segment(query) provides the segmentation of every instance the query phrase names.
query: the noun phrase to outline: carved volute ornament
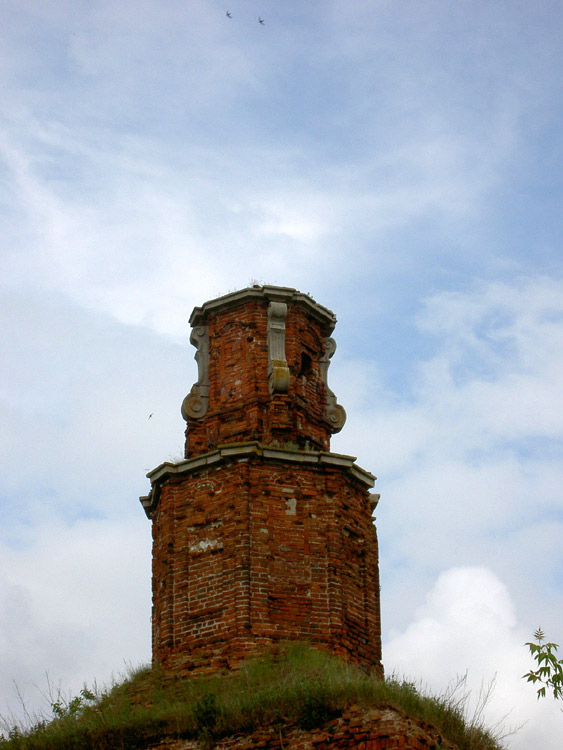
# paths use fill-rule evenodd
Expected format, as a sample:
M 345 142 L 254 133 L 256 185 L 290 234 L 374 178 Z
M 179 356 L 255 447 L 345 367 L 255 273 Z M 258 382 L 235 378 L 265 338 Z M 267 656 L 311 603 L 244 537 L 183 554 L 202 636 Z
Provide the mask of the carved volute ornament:
M 190 341 L 197 349 L 195 356 L 198 367 L 198 382 L 192 386 L 189 394 L 185 398 L 182 404 L 181 410 L 183 418 L 187 421 L 190 419 L 198 419 L 204 417 L 208 410 L 209 394 L 209 335 L 207 326 L 198 326 L 193 329 L 190 337 Z
M 337 403 L 337 398 L 328 385 L 328 369 L 330 364 L 330 360 L 334 354 L 336 349 L 336 343 L 333 338 L 329 337 L 325 339 L 325 352 L 320 362 L 320 370 L 322 381 L 325 386 L 327 394 L 327 398 L 326 415 L 332 431 L 335 433 L 340 431 L 346 422 L 346 413 L 343 407 Z

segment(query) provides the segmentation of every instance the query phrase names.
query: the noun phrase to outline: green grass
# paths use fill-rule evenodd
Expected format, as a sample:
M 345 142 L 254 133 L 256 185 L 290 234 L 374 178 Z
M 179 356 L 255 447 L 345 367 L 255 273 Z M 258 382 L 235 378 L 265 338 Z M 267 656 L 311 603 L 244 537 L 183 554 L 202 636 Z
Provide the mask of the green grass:
M 198 738 L 204 748 L 211 748 L 217 738 L 239 732 L 250 732 L 257 727 L 295 725 L 306 729 L 317 727 L 338 716 L 350 705 L 394 707 L 411 717 L 435 726 L 443 736 L 463 750 L 501 750 L 500 740 L 485 730 L 479 718 L 470 721 L 465 717 L 466 695 L 451 694 L 441 697 L 424 695 L 413 684 L 393 679 L 379 680 L 333 656 L 301 644 L 285 644 L 250 662 L 240 672 L 205 677 L 175 678 L 155 669 L 142 669 L 106 692 L 83 690 L 81 695 L 68 702 L 55 701 L 50 704 L 56 715 L 51 721 L 42 720 L 27 728 L 13 727 L 7 731 L 8 737 L 0 742 L 0 750 L 129 750 L 144 748 L 164 737 Z

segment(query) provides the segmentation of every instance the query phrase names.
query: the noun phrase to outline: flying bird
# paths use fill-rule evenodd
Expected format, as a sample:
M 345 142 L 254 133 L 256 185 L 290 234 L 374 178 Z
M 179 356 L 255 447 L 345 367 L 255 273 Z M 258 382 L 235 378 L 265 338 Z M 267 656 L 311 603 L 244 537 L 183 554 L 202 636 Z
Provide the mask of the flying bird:
M 264 25 L 265 21 L 260 16 L 258 19 L 260 24 L 263 25 Z
M 153 414 L 152 412 L 150 415 L 149 413 L 148 419 L 150 420 L 152 418 Z
M 228 9 L 226 12 L 226 16 L 229 18 L 232 18 L 232 14 L 231 13 Z

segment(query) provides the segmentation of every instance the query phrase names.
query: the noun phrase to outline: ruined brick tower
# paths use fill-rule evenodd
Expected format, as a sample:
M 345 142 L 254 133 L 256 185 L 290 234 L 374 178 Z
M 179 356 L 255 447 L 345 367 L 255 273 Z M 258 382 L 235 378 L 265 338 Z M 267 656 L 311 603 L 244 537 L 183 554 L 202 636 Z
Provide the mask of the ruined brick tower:
M 183 403 L 182 413 L 187 422 L 185 461 L 163 464 L 149 473 L 151 492 L 140 501 L 153 524 L 153 659 L 167 669 L 215 669 L 234 665 L 266 644 L 281 640 L 309 641 L 381 673 L 381 638 L 377 538 L 371 515 L 379 497 L 369 493 L 375 478 L 354 463 L 354 458 L 330 452 L 330 435 L 342 429 L 346 414 L 327 384 L 328 363 L 336 347 L 331 335 L 336 322 L 334 314 L 307 295 L 286 287 L 254 286 L 196 306 L 190 318 L 199 376 Z

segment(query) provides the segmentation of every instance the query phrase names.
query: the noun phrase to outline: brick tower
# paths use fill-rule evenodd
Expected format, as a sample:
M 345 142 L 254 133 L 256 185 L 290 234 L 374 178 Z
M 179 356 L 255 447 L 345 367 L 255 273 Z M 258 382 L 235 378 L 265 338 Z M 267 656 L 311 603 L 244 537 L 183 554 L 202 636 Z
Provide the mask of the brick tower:
M 280 640 L 308 641 L 381 673 L 381 650 L 377 537 L 371 516 L 379 496 L 369 494 L 375 478 L 354 463 L 355 458 L 330 452 L 330 435 L 342 429 L 346 414 L 327 384 L 328 363 L 336 347 L 331 335 L 336 322 L 334 314 L 307 295 L 285 287 L 255 286 L 210 301 L 194 309 L 189 322 L 193 328 L 190 340 L 197 349 L 198 379 L 183 402 L 182 413 L 187 422 L 185 460 L 178 463 L 166 462 L 149 473 L 151 492 L 140 500 L 153 525 L 153 660 L 169 670 L 216 669 L 232 666 L 265 645 Z

